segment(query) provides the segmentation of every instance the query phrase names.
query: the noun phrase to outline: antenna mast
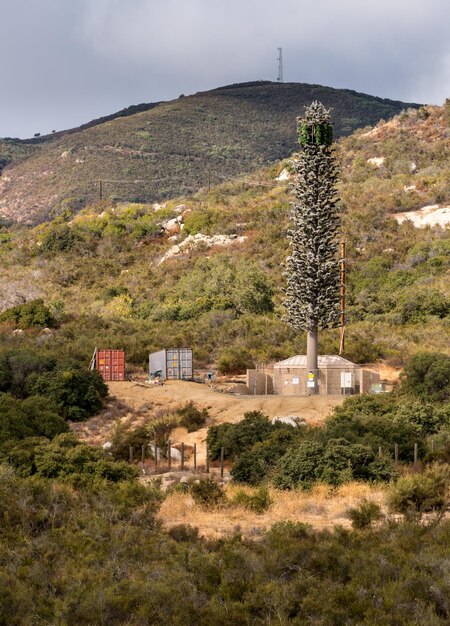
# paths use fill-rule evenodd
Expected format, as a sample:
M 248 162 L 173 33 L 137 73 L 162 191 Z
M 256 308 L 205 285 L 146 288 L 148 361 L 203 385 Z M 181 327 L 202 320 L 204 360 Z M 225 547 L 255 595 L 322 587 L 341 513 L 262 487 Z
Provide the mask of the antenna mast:
M 280 47 L 277 48 L 278 52 L 278 75 L 277 82 L 282 83 L 283 83 L 283 67 L 282 48 Z

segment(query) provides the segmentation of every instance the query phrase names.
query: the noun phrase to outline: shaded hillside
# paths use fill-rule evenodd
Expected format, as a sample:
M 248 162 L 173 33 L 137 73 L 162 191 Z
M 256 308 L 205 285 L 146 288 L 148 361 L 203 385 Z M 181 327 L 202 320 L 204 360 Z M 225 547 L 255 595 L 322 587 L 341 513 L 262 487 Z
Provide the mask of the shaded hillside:
M 33 229 L 15 227 L 2 230 L 0 293 L 4 308 L 42 297 L 62 324 L 46 336 L 37 329 L 14 335 L 12 322 L 1 325 L 0 345 L 29 345 L 88 361 L 95 345 L 126 349 L 129 364 L 145 364 L 149 352 L 174 345 L 193 346 L 197 365 L 215 362 L 230 368 L 282 359 L 305 350 L 304 334 L 295 333 L 281 321 L 283 289 L 282 265 L 288 253 L 287 234 L 290 196 L 287 181 L 276 180 L 285 163 L 258 171 L 250 178 L 237 180 L 170 201 L 164 207 L 125 203 L 113 206 L 108 200 L 90 206 L 74 217 L 66 214 Z M 450 185 L 446 190 L 448 130 L 443 107 L 428 107 L 341 140 L 337 153 L 345 174 L 341 186 L 344 214 L 343 233 L 348 243 L 348 319 L 346 357 L 361 363 L 384 359 L 397 366 L 419 349 L 447 351 L 450 314 L 450 228 L 415 229 L 411 223 L 398 224 L 389 213 L 401 209 L 410 192 L 403 189 L 417 184 L 415 203 L 450 205 Z M 331 330 L 321 334 L 321 353 L 337 353 L 340 332 Z M 398 174 L 399 163 L 412 158 L 416 159 L 415 173 Z M 406 146 L 418 140 L 428 146 L 413 157 Z M 378 154 L 385 156 L 384 169 L 366 162 Z M 383 192 L 371 198 L 378 185 Z
M 242 172 L 249 172 L 290 154 L 296 147 L 296 117 L 313 99 L 319 99 L 328 107 L 332 107 L 336 133 L 338 137 L 393 115 L 408 106 L 416 106 L 369 96 L 352 91 L 332 89 L 315 85 L 263 83 L 252 83 L 243 85 L 234 85 L 164 103 L 150 110 L 114 119 L 42 144 L 34 156 L 6 170 L 0 182 L 0 214 L 25 222 L 41 221 L 67 207 L 76 211 L 99 197 L 99 180 L 103 178 L 103 197 L 133 201 L 153 201 L 195 192 L 200 188 L 231 178 Z
M 37 148 L 33 145 L 25 143 L 20 140 L 10 139 L 0 139 L 0 174 L 5 167 L 11 164 L 20 162 L 22 160 L 27 158 L 36 152 Z

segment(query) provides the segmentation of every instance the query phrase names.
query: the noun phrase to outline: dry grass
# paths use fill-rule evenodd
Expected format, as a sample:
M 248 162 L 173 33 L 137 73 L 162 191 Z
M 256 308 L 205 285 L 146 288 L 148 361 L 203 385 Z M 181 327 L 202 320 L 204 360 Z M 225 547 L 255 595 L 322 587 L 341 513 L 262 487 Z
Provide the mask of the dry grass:
M 382 505 L 385 494 L 381 488 L 354 482 L 334 489 L 326 485 L 319 485 L 308 492 L 300 491 L 281 491 L 270 488 L 270 493 L 273 503 L 267 511 L 261 515 L 239 506 L 230 506 L 214 510 L 206 510 L 196 505 L 190 495 L 177 493 L 170 494 L 163 503 L 158 516 L 165 526 L 169 528 L 179 524 L 189 524 L 198 528 L 201 536 L 212 538 L 228 536 L 238 532 L 248 538 L 256 538 L 275 523 L 287 520 L 306 523 L 318 529 L 331 528 L 336 525 L 351 526 L 347 513 L 348 509 L 356 505 L 365 498 Z M 231 500 L 238 489 L 251 493 L 253 489 L 229 484 L 226 488 L 227 495 Z

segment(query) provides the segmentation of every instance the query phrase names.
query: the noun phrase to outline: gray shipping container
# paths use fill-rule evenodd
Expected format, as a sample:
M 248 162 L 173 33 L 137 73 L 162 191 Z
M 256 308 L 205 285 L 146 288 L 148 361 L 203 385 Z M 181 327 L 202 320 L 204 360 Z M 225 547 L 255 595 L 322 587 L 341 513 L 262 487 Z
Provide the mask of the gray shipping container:
M 193 377 L 193 370 L 192 349 L 188 348 L 173 348 L 159 351 L 149 355 L 149 371 L 150 375 L 154 374 L 159 371 L 161 372 L 161 378 L 172 380 L 191 380 Z

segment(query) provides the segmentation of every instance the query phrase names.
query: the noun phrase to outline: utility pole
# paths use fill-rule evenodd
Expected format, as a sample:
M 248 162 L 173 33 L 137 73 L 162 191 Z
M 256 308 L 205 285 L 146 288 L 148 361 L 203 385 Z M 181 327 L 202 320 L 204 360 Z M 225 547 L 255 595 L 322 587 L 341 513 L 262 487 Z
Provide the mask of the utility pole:
M 345 347 L 345 303 L 346 287 L 345 283 L 346 279 L 346 242 L 341 240 L 341 253 L 340 266 L 341 264 L 340 273 L 341 278 L 340 293 L 340 305 L 341 309 L 340 318 L 340 344 L 339 355 L 343 354 Z
M 282 83 L 283 83 L 283 64 L 282 49 L 283 48 L 279 47 L 277 48 L 278 52 L 278 59 L 277 57 L 278 63 L 278 75 L 277 82 Z

